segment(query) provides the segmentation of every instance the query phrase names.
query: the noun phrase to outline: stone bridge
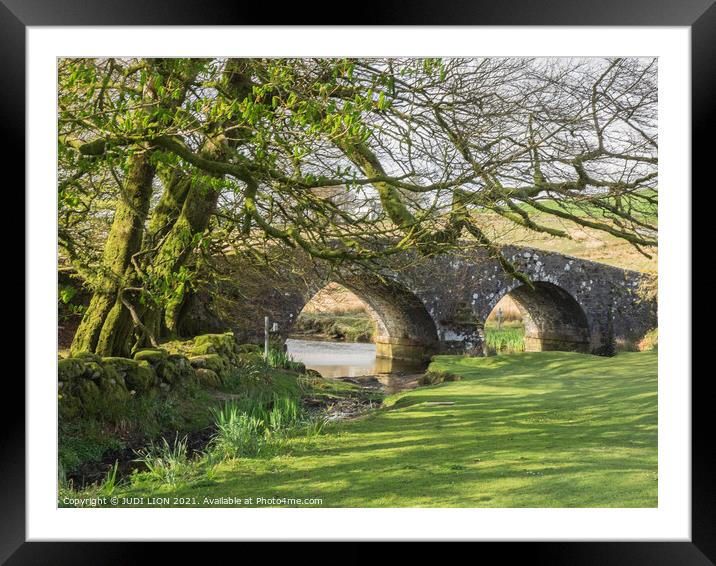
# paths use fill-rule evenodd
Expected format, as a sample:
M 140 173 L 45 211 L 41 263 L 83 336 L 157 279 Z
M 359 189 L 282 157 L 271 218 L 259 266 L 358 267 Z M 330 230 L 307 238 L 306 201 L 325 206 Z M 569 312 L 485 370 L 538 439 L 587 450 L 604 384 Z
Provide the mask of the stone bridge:
M 343 285 L 362 299 L 375 323 L 377 356 L 400 359 L 426 358 L 439 352 L 462 352 L 480 355 L 484 353 L 484 324 L 489 314 L 502 297 L 509 294 L 520 310 L 525 324 L 525 347 L 526 351 L 563 350 L 597 353 L 613 335 L 616 342 L 636 342 L 657 325 L 656 280 L 654 276 L 554 253 L 508 245 L 501 252 L 531 279 L 532 286 L 525 284 L 508 275 L 497 260 L 482 249 L 468 249 L 455 253 L 424 258 L 408 253 L 392 258 L 387 266 L 374 273 L 351 267 L 332 268 L 298 258 L 295 264 L 305 266 L 287 273 L 255 274 L 253 284 L 246 284 L 247 270 L 235 265 L 236 278 L 243 284 L 199 292 L 188 303 L 183 331 L 187 334 L 221 331 L 230 328 L 244 341 L 261 341 L 263 333 L 263 317 L 267 315 L 278 324 L 278 337 L 285 340 L 301 311 L 316 293 L 332 281 Z M 229 305 L 218 308 L 221 301 Z

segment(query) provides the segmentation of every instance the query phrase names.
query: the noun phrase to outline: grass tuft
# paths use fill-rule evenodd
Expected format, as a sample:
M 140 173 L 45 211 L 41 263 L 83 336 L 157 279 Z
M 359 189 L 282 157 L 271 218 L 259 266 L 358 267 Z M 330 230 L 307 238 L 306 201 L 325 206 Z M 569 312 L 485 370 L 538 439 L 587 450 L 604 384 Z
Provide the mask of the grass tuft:
M 187 450 L 187 437 L 179 438 L 177 434 L 171 445 L 164 437 L 158 444 L 152 443 L 147 448 L 136 451 L 136 462 L 142 464 L 146 469 L 145 475 L 149 477 L 160 484 L 174 486 L 181 482 L 188 480 L 192 475 L 192 468 L 189 461 Z

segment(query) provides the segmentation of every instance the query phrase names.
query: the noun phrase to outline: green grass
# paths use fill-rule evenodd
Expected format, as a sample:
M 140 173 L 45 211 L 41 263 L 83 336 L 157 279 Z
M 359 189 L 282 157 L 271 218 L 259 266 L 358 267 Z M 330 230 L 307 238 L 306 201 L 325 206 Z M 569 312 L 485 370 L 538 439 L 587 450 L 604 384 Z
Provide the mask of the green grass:
M 235 395 L 254 403 L 264 403 L 272 399 L 274 395 L 293 397 L 298 398 L 303 394 L 296 373 L 290 370 L 281 368 L 272 368 L 261 362 L 236 368 L 231 373 L 220 388 L 224 392 Z
M 268 356 L 266 360 L 269 367 L 275 369 L 281 369 L 295 371 L 299 372 L 305 370 L 305 367 L 302 363 L 295 361 L 291 355 L 281 349 L 275 348 L 271 348 L 268 352 Z
M 499 330 L 494 322 L 485 324 L 485 344 L 489 353 L 515 353 L 524 351 L 524 327 L 521 321 L 517 322 L 505 322 Z
M 179 438 L 178 433 L 171 444 L 164 438 L 158 443 L 152 442 L 147 448 L 136 451 L 136 461 L 144 464 L 147 469 L 146 475 L 155 479 L 159 482 L 170 485 L 175 485 L 181 481 L 191 477 L 192 467 L 188 457 L 187 442 L 187 437 Z
M 570 238 L 558 237 L 524 228 L 492 212 L 484 211 L 480 213 L 480 220 L 487 236 L 499 244 L 521 245 L 595 261 L 622 268 L 656 274 L 658 267 L 658 249 L 648 248 L 644 250 L 650 257 L 644 255 L 627 241 L 600 230 L 580 226 L 573 222 L 535 209 L 528 205 L 521 206 L 535 223 L 566 232 Z M 609 223 L 597 212 L 586 204 L 560 204 L 553 200 L 546 199 L 539 202 L 548 209 L 560 209 L 578 217 L 593 215 L 592 220 Z M 658 223 L 657 206 L 635 197 L 623 196 L 623 202 L 631 201 L 632 212 L 635 216 L 653 225 Z M 640 192 L 646 196 L 654 196 L 655 191 L 648 189 Z
M 658 221 L 658 204 L 651 201 L 658 198 L 657 190 L 651 189 L 643 189 L 634 194 L 625 194 L 620 197 L 621 205 L 624 209 L 628 209 L 634 217 L 646 222 L 656 225 Z M 602 211 L 589 204 L 588 199 L 581 203 L 573 202 L 566 203 L 551 199 L 540 199 L 539 204 L 543 207 L 552 210 L 560 210 L 578 217 L 592 216 L 597 218 L 601 216 Z M 528 204 L 524 204 L 520 207 L 529 213 L 541 212 Z M 617 205 L 616 199 L 612 197 L 603 199 L 613 206 Z
M 203 497 L 319 498 L 325 507 L 653 507 L 657 505 L 657 357 L 655 352 L 622 353 L 612 358 L 562 352 L 508 354 L 485 358 L 438 356 L 430 369 L 461 375 L 461 380 L 413 390 L 387 399 L 386 407 L 366 419 L 326 426 L 321 435 L 288 439 L 282 450 L 267 457 L 244 458 L 221 462 L 212 469 L 212 481 L 193 481 L 175 487 L 147 484 L 115 487 L 115 496 L 177 496 L 195 498 L 196 506 L 204 506 Z

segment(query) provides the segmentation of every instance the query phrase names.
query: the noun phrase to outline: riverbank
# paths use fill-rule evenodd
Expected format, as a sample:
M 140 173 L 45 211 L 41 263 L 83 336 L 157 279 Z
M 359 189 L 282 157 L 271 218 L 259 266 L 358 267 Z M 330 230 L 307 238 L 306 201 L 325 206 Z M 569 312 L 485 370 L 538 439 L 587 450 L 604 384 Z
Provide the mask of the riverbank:
M 346 342 L 360 342 L 367 343 L 372 341 L 375 331 L 375 326 L 369 315 L 363 311 L 354 312 L 303 312 L 297 319 L 292 331 L 293 337 L 301 339 L 311 339 L 330 340 Z
M 358 414 L 379 404 L 383 397 L 381 391 L 365 389 L 351 383 L 325 379 L 284 355 L 271 356 L 267 364 L 258 354 L 244 354 L 239 365 L 228 365 L 223 369 L 222 378 L 210 384 L 189 378 L 180 388 L 162 387 L 141 394 L 129 395 L 109 411 L 64 410 L 59 413 L 59 479 L 61 490 L 69 491 L 95 488 L 111 477 L 112 483 L 151 467 L 137 455 L 162 446 L 172 450 L 181 449 L 187 463 L 202 457 L 220 433 L 216 414 L 233 403 L 243 412 L 260 413 L 269 421 L 274 407 L 291 406 L 293 412 L 288 423 L 282 414 L 275 415 L 291 427 L 310 426 L 349 410 Z
M 121 497 L 169 496 L 187 498 L 191 506 L 222 505 L 220 498 L 229 494 L 247 498 L 314 498 L 314 506 L 337 507 L 653 507 L 657 505 L 657 360 L 656 352 L 621 353 L 612 358 L 562 352 L 543 352 L 476 358 L 438 355 L 429 369 L 459 374 L 462 379 L 428 387 L 420 387 L 388 397 L 383 408 L 348 422 L 327 423 L 318 434 L 288 436 L 277 450 L 261 456 L 230 459 L 216 464 L 209 479 L 201 476 L 169 486 L 139 475 L 133 483 L 113 487 L 112 494 Z

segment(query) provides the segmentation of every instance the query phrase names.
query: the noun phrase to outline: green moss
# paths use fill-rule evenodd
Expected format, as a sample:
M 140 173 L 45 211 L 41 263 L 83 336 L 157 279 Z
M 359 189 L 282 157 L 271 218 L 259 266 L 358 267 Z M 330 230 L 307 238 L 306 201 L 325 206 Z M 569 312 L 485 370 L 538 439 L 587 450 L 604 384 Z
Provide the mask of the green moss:
M 85 365 L 82 360 L 75 358 L 66 358 L 58 361 L 58 379 L 62 382 L 68 382 L 77 378 L 83 374 L 85 370 Z
M 119 357 L 104 357 L 101 362 L 106 366 L 110 366 L 117 370 L 118 372 L 122 373 L 126 373 L 130 368 L 134 368 L 139 363 L 134 360 L 129 358 Z
M 157 376 L 151 365 L 145 361 L 139 361 L 127 358 L 115 357 L 102 358 L 105 366 L 109 366 L 115 369 L 120 376 L 123 377 L 128 389 L 141 393 L 148 391 L 158 384 Z
M 126 388 L 126 384 L 124 379 L 124 375 L 119 373 L 113 366 L 109 365 L 103 365 L 103 378 L 106 379 L 113 380 L 122 386 Z
M 238 346 L 238 352 L 241 354 L 258 354 L 260 355 L 263 351 L 262 347 L 256 344 L 252 344 L 246 343 L 248 344 L 242 344 Z
M 76 388 L 77 394 L 84 408 L 90 412 L 96 413 L 102 397 L 100 390 L 97 384 L 90 380 L 84 380 L 78 381 Z
M 215 388 L 219 387 L 222 383 L 222 381 L 218 374 L 214 371 L 210 369 L 206 368 L 197 368 L 196 371 L 196 376 L 199 383 L 206 387 Z
M 159 348 L 148 348 L 139 350 L 134 354 L 133 358 L 138 361 L 146 361 L 153 365 L 158 364 L 166 360 L 169 354 L 166 350 Z
M 102 357 L 96 354 L 89 352 L 82 352 L 75 354 L 75 358 L 79 359 L 86 362 L 91 362 L 102 363 Z
M 197 356 L 208 354 L 220 354 L 230 359 L 234 357 L 237 351 L 237 346 L 232 332 L 221 334 L 209 334 L 198 336 L 193 340 L 192 355 Z
M 225 358 L 218 354 L 205 354 L 207 355 L 196 356 L 189 358 L 190 365 L 196 369 L 209 369 L 213 371 L 222 378 L 227 376 L 231 368 L 230 364 Z
M 89 379 L 97 381 L 105 374 L 105 369 L 102 364 L 95 361 L 90 361 L 85 364 L 85 369 L 84 376 Z
M 139 361 L 135 372 L 128 373 L 125 379 L 128 385 L 139 391 L 148 391 L 157 384 L 157 377 L 155 372 L 149 363 L 145 361 Z
M 109 279 L 103 282 L 108 287 L 95 293 L 92 297 L 87 310 L 83 316 L 80 324 L 76 332 L 70 349 L 71 355 L 76 356 L 80 353 L 94 351 L 105 318 L 114 304 L 116 295 L 116 288 Z
M 131 257 L 140 250 L 146 217 L 150 204 L 153 185 L 154 169 L 150 162 L 150 153 L 142 151 L 130 154 L 127 159 L 122 194 L 116 205 L 111 226 L 105 242 L 102 260 L 102 269 L 98 270 L 96 289 L 75 336 L 71 348 L 73 354 L 80 351 L 93 351 L 106 356 L 124 352 L 129 344 L 114 342 L 121 336 L 130 336 L 121 331 L 123 326 L 130 324 L 126 310 L 116 298 L 123 282 L 122 277 L 130 266 Z
M 99 388 L 106 404 L 110 406 L 119 404 L 121 405 L 127 402 L 131 397 L 131 396 L 125 385 L 113 378 L 104 377 L 100 379 Z
M 161 343 L 161 348 L 165 350 L 171 354 L 177 354 L 181 355 L 190 356 L 192 351 L 193 341 L 189 340 L 172 340 Z
M 171 354 L 157 367 L 157 375 L 165 382 L 172 384 L 184 384 L 195 379 L 195 371 L 186 357 L 181 355 Z
M 80 400 L 67 382 L 59 382 L 58 399 L 58 407 L 60 420 L 66 420 L 71 419 L 80 414 L 82 409 L 81 401 Z

